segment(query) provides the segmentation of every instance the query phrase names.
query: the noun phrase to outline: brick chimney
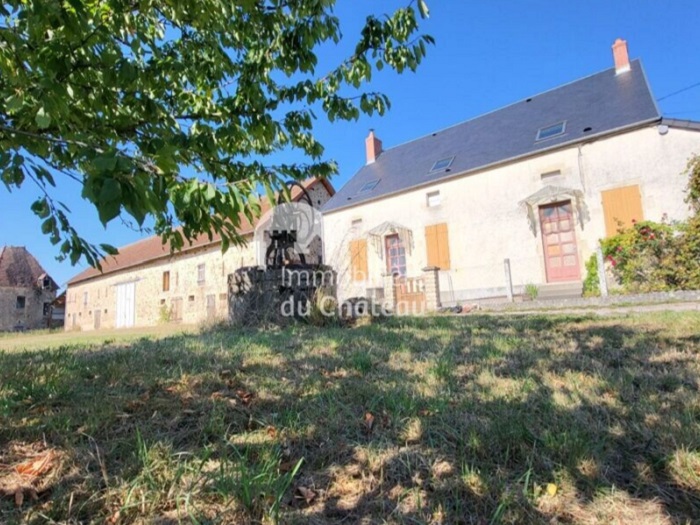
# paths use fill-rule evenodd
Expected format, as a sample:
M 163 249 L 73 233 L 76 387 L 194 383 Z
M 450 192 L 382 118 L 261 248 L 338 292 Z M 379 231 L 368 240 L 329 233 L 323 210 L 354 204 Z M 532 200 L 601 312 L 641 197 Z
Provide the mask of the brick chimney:
M 382 151 L 382 143 L 375 135 L 373 129 L 370 129 L 369 135 L 366 139 L 366 160 L 367 164 L 374 163 L 377 158 L 381 155 Z
M 630 70 L 630 64 L 628 52 L 627 43 L 625 40 L 618 38 L 615 42 L 612 47 L 614 59 L 616 74 L 624 73 Z

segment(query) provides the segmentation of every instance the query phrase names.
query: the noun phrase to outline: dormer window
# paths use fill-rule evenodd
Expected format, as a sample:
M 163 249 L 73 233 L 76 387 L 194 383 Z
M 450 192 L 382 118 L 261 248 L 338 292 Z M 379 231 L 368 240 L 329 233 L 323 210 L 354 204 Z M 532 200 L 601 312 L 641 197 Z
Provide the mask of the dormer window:
M 435 162 L 430 170 L 430 173 L 438 171 L 444 170 L 450 167 L 455 157 L 454 156 L 445 158 L 439 160 Z
M 539 129 L 535 140 L 539 141 L 561 135 L 565 132 L 566 123 L 567 122 L 563 121 L 556 124 L 550 126 L 544 127 Z

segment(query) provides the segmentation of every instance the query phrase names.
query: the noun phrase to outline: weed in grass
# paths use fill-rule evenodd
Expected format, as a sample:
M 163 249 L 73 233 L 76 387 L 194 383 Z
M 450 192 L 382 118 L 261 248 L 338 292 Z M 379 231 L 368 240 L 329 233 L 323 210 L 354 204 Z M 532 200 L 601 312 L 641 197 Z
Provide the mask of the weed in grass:
M 373 369 L 374 365 L 374 361 L 371 354 L 366 351 L 353 351 L 348 357 L 348 363 L 350 367 L 362 374 L 367 374 Z
M 268 447 L 257 449 L 254 454 L 249 446 L 242 449 L 231 445 L 225 455 L 219 459 L 219 466 L 213 475 L 212 485 L 213 491 L 225 498 L 232 496 L 248 511 L 251 517 L 258 520 L 265 518 L 271 519 L 274 523 L 278 522 L 283 498 L 302 465 L 301 458 L 288 472 L 281 472 L 281 453 L 278 447 Z

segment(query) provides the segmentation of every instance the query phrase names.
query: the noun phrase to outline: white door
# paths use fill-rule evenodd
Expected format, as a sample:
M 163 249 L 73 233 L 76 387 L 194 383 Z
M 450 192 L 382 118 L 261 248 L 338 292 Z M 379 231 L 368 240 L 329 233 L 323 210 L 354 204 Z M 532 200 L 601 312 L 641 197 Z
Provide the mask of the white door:
M 121 284 L 116 286 L 116 296 L 117 300 L 116 315 L 116 328 L 125 328 L 134 326 L 135 312 L 135 282 Z

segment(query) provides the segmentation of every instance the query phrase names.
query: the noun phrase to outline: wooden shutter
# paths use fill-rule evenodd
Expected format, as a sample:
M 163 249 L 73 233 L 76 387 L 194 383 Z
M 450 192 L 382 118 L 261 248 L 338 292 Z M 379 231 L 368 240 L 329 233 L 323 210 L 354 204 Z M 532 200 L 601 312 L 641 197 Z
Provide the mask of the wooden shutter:
M 624 229 L 632 226 L 633 219 L 638 222 L 644 220 L 641 199 L 640 189 L 638 185 L 633 185 L 605 191 L 602 192 L 602 200 L 606 230 L 606 234 L 608 237 L 616 235 L 620 227 L 619 222 L 620 220 Z
M 164 292 L 169 291 L 170 287 L 170 272 L 168 271 L 164 271 L 162 277 L 162 289 Z
M 442 270 L 446 270 L 450 269 L 450 255 L 447 223 L 441 223 L 435 225 L 427 226 L 425 230 L 428 266 L 436 266 Z
M 367 279 L 368 275 L 367 241 L 366 239 L 358 239 L 350 241 L 351 273 L 353 281 L 363 281 Z

